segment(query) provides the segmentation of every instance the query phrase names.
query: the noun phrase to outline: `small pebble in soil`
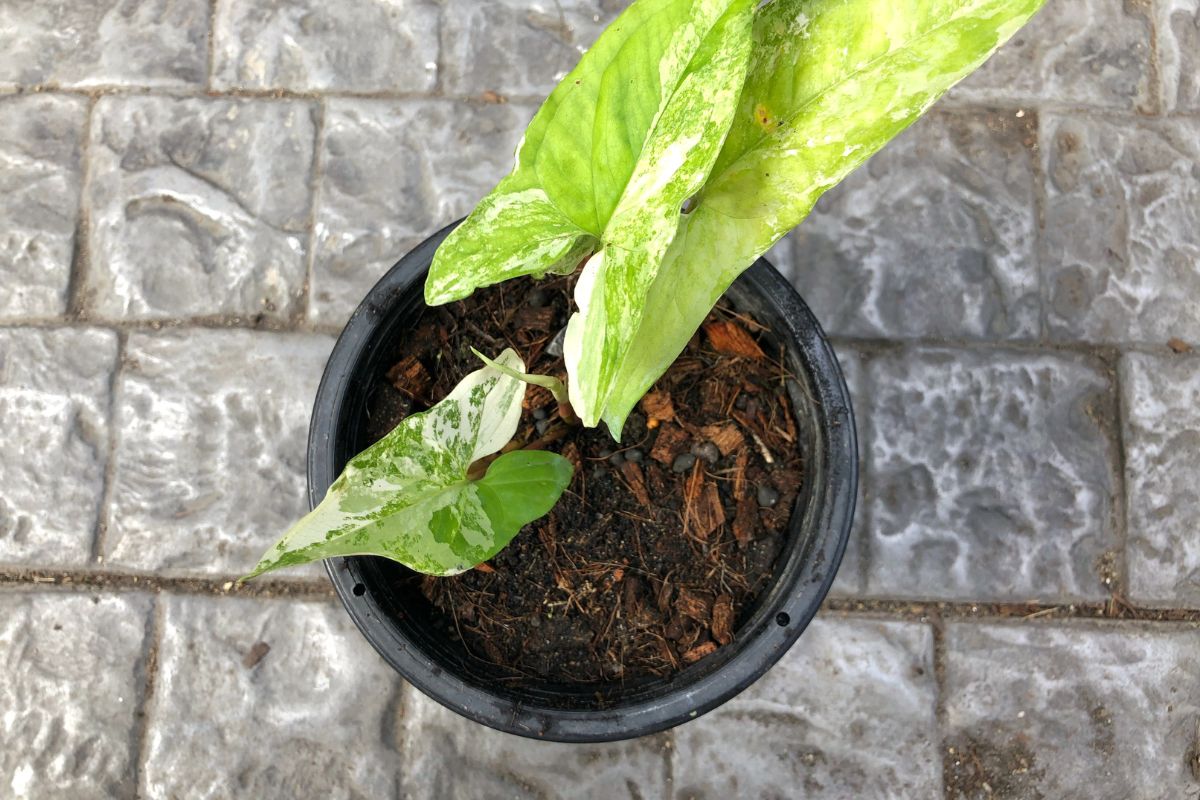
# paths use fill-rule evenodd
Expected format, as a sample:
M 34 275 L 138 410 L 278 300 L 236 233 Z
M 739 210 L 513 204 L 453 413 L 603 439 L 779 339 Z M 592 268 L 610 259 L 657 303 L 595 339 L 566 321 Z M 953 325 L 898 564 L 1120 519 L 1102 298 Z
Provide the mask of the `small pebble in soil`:
M 539 435 L 544 435 L 550 427 L 552 423 L 552 421 L 548 419 L 544 419 L 535 423 L 535 429 Z
M 695 445 L 691 449 L 691 454 L 704 461 L 711 466 L 716 464 L 720 458 L 720 450 L 712 441 L 706 441 Z
M 613 451 L 607 448 L 602 448 L 597 454 L 599 459 L 606 459 L 613 455 Z
M 527 302 L 530 307 L 535 308 L 542 308 L 547 304 L 548 298 L 547 292 L 543 289 L 539 287 L 532 290 L 527 297 Z
M 609 456 L 608 460 L 611 465 L 616 466 L 620 466 L 624 462 L 625 458 L 624 454 L 620 452 L 615 452 Z
M 535 408 L 532 413 L 533 418 L 537 421 L 541 421 L 547 419 L 548 414 L 545 409 L 541 408 Z
M 564 350 L 564 344 L 566 332 L 565 326 L 553 339 L 546 349 L 546 353 L 552 357 L 558 358 L 563 356 Z
M 778 503 L 780 496 L 779 492 L 771 486 L 763 485 L 758 488 L 757 495 L 757 499 L 760 506 L 766 508 L 772 508 Z
M 675 473 L 685 473 L 692 469 L 697 460 L 696 456 L 690 453 L 686 453 L 678 456 L 673 463 L 672 468 Z
M 627 461 L 634 463 L 638 463 L 642 462 L 644 455 L 643 451 L 637 448 L 633 448 L 625 452 L 624 456 Z

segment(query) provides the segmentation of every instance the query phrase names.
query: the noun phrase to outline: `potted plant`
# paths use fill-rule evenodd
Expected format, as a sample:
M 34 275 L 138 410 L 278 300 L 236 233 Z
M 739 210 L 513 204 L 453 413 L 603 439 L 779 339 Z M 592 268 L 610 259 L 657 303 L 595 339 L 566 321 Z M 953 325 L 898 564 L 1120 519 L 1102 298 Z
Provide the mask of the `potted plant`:
M 352 617 L 382 655 L 418 688 L 459 713 L 503 731 L 562 741 L 611 741 L 661 730 L 709 711 L 754 681 L 785 653 L 814 615 L 833 579 L 849 533 L 858 476 L 853 416 L 835 356 L 806 306 L 761 256 L 808 214 L 817 199 L 896 135 L 1030 19 L 1041 0 L 939 0 L 915 5 L 853 0 L 634 0 L 548 98 L 525 133 L 513 172 L 459 225 L 447 228 L 412 251 L 371 291 L 338 340 L 318 394 L 309 442 L 310 513 L 271 549 L 251 575 L 322 559 Z

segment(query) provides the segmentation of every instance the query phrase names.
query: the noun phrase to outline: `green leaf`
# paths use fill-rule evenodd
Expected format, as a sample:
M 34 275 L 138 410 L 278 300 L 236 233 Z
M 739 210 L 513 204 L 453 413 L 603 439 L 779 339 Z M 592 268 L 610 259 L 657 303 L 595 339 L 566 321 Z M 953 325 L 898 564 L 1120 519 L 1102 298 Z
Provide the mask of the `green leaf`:
M 1041 7 L 1044 0 L 927 0 L 899 3 L 889 0 L 774 0 L 756 13 L 752 66 L 735 120 L 717 162 L 692 211 L 682 219 L 679 230 L 647 296 L 643 322 L 602 404 L 602 416 L 618 439 L 626 417 L 643 394 L 666 371 L 732 281 L 809 214 L 816 200 L 913 122 L 946 91 L 982 63 Z
M 680 206 L 700 189 L 715 161 L 734 114 L 749 61 L 754 0 L 637 0 L 604 34 L 554 92 L 532 122 L 519 149 L 516 168 L 440 246 L 426 284 L 426 301 L 435 305 L 462 298 L 478 288 L 520 275 L 572 271 L 586 255 L 594 253 L 575 292 L 581 313 L 571 320 L 564 349 L 572 382 L 572 403 L 588 425 L 597 424 L 599 415 L 585 413 L 605 392 L 639 325 L 643 301 L 678 226 Z
M 519 275 L 572 271 L 586 255 L 598 249 L 622 200 L 626 198 L 624 220 L 637 208 L 636 195 L 671 177 L 664 169 L 686 154 L 686 146 L 671 146 L 682 138 L 671 126 L 701 123 L 716 130 L 717 148 L 729 126 L 748 61 L 752 0 L 636 0 L 604 33 L 549 97 L 530 124 L 518 149 L 515 168 L 444 242 L 435 257 L 425 288 L 427 303 L 435 306 L 463 298 L 476 289 Z M 727 75 L 716 74 L 715 67 L 726 60 L 736 29 L 725 16 L 728 11 L 741 21 L 742 64 Z M 715 97 L 706 103 L 696 95 L 697 80 L 709 82 L 705 89 Z
M 247 579 L 278 569 L 336 556 L 373 555 L 389 558 L 424 573 L 441 576 L 458 574 L 495 556 L 528 523 L 550 511 L 574 474 L 570 462 L 554 453 L 515 451 L 495 459 L 481 480 L 468 479 L 471 464 L 498 451 L 515 436 L 526 385 L 490 366 L 468 375 L 447 398 L 428 411 L 405 418 L 390 434 L 352 460 L 318 507 L 291 529 L 264 557 Z M 522 360 L 511 350 L 505 350 L 496 361 L 504 369 L 524 370 Z

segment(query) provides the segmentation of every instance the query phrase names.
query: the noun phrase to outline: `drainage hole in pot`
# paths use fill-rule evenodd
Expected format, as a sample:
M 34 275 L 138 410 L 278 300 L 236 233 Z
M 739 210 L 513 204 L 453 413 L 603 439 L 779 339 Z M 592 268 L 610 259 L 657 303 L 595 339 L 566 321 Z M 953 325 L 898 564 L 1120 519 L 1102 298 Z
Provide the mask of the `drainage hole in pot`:
M 354 586 L 352 591 L 354 595 L 360 597 L 364 595 L 366 591 L 365 584 L 359 583 Z
M 775 619 L 777 623 L 780 627 L 787 627 L 790 623 L 790 616 L 784 612 L 780 612 Z

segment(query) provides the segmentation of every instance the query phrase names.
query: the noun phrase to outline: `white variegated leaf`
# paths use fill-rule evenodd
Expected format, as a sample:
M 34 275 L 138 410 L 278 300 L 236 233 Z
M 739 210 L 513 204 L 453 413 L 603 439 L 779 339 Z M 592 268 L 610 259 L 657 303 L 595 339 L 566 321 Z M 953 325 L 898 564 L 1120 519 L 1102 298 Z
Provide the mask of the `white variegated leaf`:
M 514 436 L 519 422 L 526 384 L 490 366 L 468 375 L 449 396 L 428 411 L 408 417 L 379 442 L 351 460 L 319 506 L 295 526 L 265 556 L 248 578 L 276 569 L 336 556 L 375 555 L 390 558 L 423 573 L 442 576 L 457 574 L 493 557 L 529 522 L 547 513 L 570 481 L 573 469 L 568 461 L 553 453 L 516 451 L 498 458 L 479 481 L 468 478 L 471 464 L 502 449 Z M 495 362 L 506 370 L 523 371 L 524 364 L 512 350 L 506 350 Z
M 908 126 L 953 85 L 976 68 L 1038 11 L 1045 0 L 774 0 L 756 12 L 752 63 L 736 116 L 721 153 L 690 214 L 681 219 L 679 230 L 645 298 L 644 321 L 598 403 L 600 414 L 618 439 L 628 413 L 675 359 L 732 281 L 808 215 L 816 200 Z
M 571 380 L 571 400 L 586 425 L 596 425 L 599 415 L 589 412 L 604 395 L 640 323 L 643 301 L 677 229 L 680 206 L 699 189 L 716 159 L 735 110 L 748 65 L 754 0 L 637 0 L 608 29 L 556 89 L 533 120 L 518 151 L 517 167 L 439 247 L 426 284 L 426 301 L 433 306 L 463 298 L 478 288 L 520 275 L 571 271 L 589 254 L 599 253 L 589 264 L 588 292 L 576 291 L 576 302 L 589 311 L 572 319 L 567 364 Z

